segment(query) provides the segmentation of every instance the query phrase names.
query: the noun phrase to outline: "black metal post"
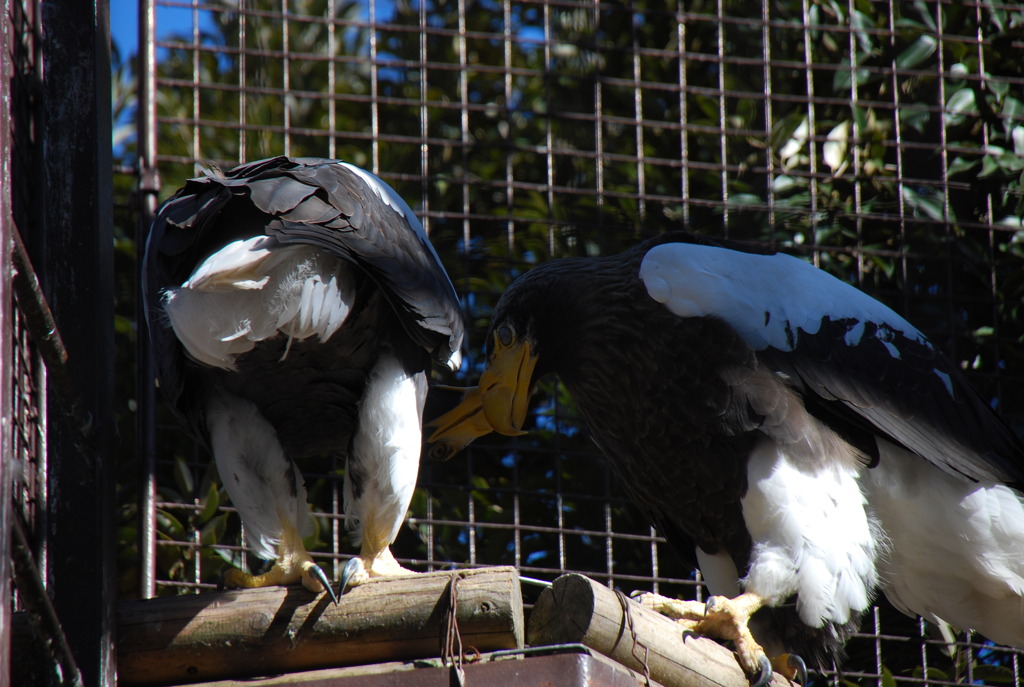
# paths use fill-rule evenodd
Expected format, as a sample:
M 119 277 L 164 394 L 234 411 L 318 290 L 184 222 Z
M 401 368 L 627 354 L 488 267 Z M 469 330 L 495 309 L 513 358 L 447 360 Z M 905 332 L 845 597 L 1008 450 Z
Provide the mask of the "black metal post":
M 52 390 L 49 395 L 48 445 L 50 474 L 49 529 L 49 590 L 69 644 L 86 685 L 113 685 L 115 681 L 114 625 L 115 607 L 113 456 L 111 450 L 114 343 L 113 290 L 112 181 L 110 90 L 110 45 L 108 0 L 85 2 L 43 0 L 42 11 L 44 76 L 41 99 L 40 131 L 43 141 L 43 186 L 33 192 L 34 202 L 43 203 L 43 236 L 33 256 L 48 301 L 68 351 L 69 370 L 92 436 L 86 447 L 79 446 L 63 417 L 61 400 Z

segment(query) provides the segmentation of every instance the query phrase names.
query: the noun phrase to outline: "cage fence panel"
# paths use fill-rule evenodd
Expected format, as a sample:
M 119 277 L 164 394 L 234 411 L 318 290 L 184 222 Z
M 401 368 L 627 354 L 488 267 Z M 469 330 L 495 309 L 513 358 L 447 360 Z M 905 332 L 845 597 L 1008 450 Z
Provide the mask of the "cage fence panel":
M 35 564 L 44 572 L 47 568 L 47 532 L 46 401 L 46 370 L 27 320 L 30 311 L 38 318 L 39 304 L 23 290 L 16 291 L 11 316 L 11 328 L 4 336 L 10 336 L 12 344 L 9 371 L 12 384 L 11 395 L 11 455 L 7 457 L 13 488 L 13 505 L 15 513 L 30 541 Z M 20 231 L 31 231 L 33 220 L 28 211 L 28 191 L 24 180 L 12 184 L 12 196 L 19 199 L 12 204 L 13 227 Z M 25 137 L 20 140 L 15 154 L 28 157 L 32 139 Z M 29 57 L 27 62 L 20 62 L 23 78 L 33 70 L 32 61 Z M 14 590 L 14 610 L 24 610 L 16 586 Z M 14 14 L 23 21 L 31 22 L 30 12 Z M 23 26 L 21 36 L 27 38 L 32 34 Z M 17 116 L 16 123 L 27 123 L 30 119 Z M 19 53 L 24 60 L 31 53 L 27 50 Z M 23 97 L 27 94 L 23 89 L 13 89 Z M 23 283 L 31 275 L 18 274 Z M 23 158 L 19 162 L 29 169 L 28 161 Z M 25 250 L 19 238 L 17 250 Z M 23 138 L 27 132 L 18 132 Z
M 961 365 L 987 401 L 1019 427 L 1024 417 L 1022 183 L 1024 164 L 1024 6 L 993 2 L 791 0 L 759 3 L 464 0 L 454 3 L 315 0 L 156 0 L 155 13 L 156 164 L 164 197 L 210 164 L 222 167 L 276 155 L 342 158 L 379 174 L 416 208 L 463 299 L 469 337 L 463 368 L 446 383 L 474 383 L 483 365 L 481 346 L 491 310 L 509 279 L 552 256 L 612 254 L 657 231 L 679 227 L 792 252 L 869 292 L 904 314 Z M 565 389 L 550 382 L 535 409 L 529 435 L 511 440 L 486 438 L 446 464 L 423 460 L 413 508 L 394 548 L 401 562 L 417 570 L 513 563 L 527 576 L 549 579 L 573 570 L 624 590 L 647 589 L 694 598 L 706 593 L 628 501 L 592 445 Z M 156 438 L 155 581 L 161 595 L 214 586 L 227 563 L 259 564 L 240 547 L 240 524 L 207 456 L 186 440 L 170 414 L 161 410 Z M 967 637 L 952 643 L 926 622 L 904 617 L 882 601 L 850 645 L 844 677 L 865 683 L 948 684 L 1021 679 L 1020 654 Z M 304 466 L 317 526 L 310 549 L 334 574 L 355 549 L 345 538 L 338 457 Z
M 4 297 L 12 299 L 4 307 L 5 354 L 4 389 L 10 395 L 5 401 L 5 420 L 11 423 L 3 463 L 8 487 L 1 492 L 11 498 L 11 511 L 5 511 L 4 522 L 8 525 L 13 514 L 28 537 L 35 564 L 46 571 L 46 502 L 45 401 L 45 370 L 26 322 L 25 310 L 34 307 L 35 303 L 22 303 L 14 294 L 13 284 L 8 280 Z M 6 182 L 2 237 L 7 247 L 2 251 L 5 262 L 13 259 L 14 232 L 27 233 L 35 227 L 39 217 L 32 207 L 31 196 L 33 160 L 38 151 L 34 122 L 38 94 L 40 9 L 34 2 L 13 2 L 5 10 L 3 77 L 8 86 L 10 118 L 2 132 Z M 15 612 L 27 610 L 26 602 L 16 585 L 9 584 L 11 608 Z M 11 534 L 5 534 L 5 543 L 10 541 Z M 4 555 L 14 554 L 5 550 Z

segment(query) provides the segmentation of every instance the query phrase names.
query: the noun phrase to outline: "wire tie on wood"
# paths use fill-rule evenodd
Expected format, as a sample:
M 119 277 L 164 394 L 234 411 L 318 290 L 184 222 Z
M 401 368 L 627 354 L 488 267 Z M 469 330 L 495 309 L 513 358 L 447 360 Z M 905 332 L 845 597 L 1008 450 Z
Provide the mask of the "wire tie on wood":
M 447 619 L 445 625 L 445 633 L 441 649 L 442 666 L 451 666 L 450 681 L 451 686 L 463 687 L 466 683 L 463 665 L 465 657 L 461 635 L 457 622 L 458 600 L 457 588 L 460 577 L 459 572 L 453 572 L 448 585 Z
M 636 632 L 631 608 L 629 599 L 620 590 L 616 589 L 615 593 L 621 605 L 626 626 L 629 631 L 632 642 L 630 652 L 632 656 L 643 668 L 644 683 L 647 687 L 651 687 L 650 670 L 648 662 L 649 654 L 649 647 L 640 642 Z M 637 651 L 638 647 L 643 649 L 643 656 L 638 655 Z

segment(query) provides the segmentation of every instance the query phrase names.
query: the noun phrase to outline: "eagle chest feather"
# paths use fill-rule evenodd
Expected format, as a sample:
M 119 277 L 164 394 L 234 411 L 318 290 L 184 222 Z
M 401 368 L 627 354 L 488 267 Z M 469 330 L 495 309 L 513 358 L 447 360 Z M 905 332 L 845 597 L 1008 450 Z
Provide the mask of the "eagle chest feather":
M 757 365 L 751 351 L 727 325 L 711 318 L 680 319 L 647 297 L 638 281 L 604 300 L 603 316 L 586 320 L 596 323 L 596 330 L 580 333 L 577 356 L 559 372 L 592 432 L 631 499 L 661 525 L 662 534 L 672 539 L 685 535 L 689 542 L 674 542 L 682 550 L 691 550 L 694 543 L 709 552 L 725 549 L 738 561 L 745 561 L 750 552 L 750 540 L 743 523 L 740 499 L 746 490 L 746 460 L 755 437 L 737 427 L 737 418 L 745 415 L 734 407 L 735 394 L 729 381 L 738 369 Z
M 355 304 L 344 325 L 326 345 L 315 337 L 297 341 L 281 334 L 261 342 L 250 351 L 237 357 L 235 371 L 199 369 L 201 375 L 211 375 L 227 390 L 254 403 L 277 431 L 278 437 L 289 456 L 298 459 L 330 454 L 345 454 L 357 425 L 359 404 L 364 394 L 369 374 L 383 350 L 388 350 L 405 363 L 410 373 L 423 371 L 430 365 L 429 355 L 409 340 L 386 297 L 371 279 L 357 272 Z

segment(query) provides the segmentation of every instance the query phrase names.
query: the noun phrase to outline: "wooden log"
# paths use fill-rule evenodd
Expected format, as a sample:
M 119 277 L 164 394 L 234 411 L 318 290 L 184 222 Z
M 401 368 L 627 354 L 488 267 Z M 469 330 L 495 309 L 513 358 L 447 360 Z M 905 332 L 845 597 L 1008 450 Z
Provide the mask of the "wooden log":
M 710 685 L 725 687 L 749 687 L 749 683 L 732 652 L 711 639 L 684 634 L 679 624 L 582 575 L 568 574 L 557 578 L 552 587 L 542 592 L 533 609 L 527 629 L 527 641 L 531 646 L 565 643 L 580 643 L 643 675 L 646 668 L 651 679 L 668 687 L 706 687 Z M 780 687 L 790 685 L 786 680 L 776 675 L 771 684 Z
M 123 685 L 173 684 L 284 673 L 302 670 L 439 656 L 447 634 L 451 578 L 457 577 L 456 620 L 465 652 L 523 648 L 522 600 L 517 572 L 512 566 L 441 572 L 371 581 L 346 592 L 336 607 L 323 593 L 315 595 L 298 586 L 219 592 L 121 603 L 118 609 L 118 682 Z

